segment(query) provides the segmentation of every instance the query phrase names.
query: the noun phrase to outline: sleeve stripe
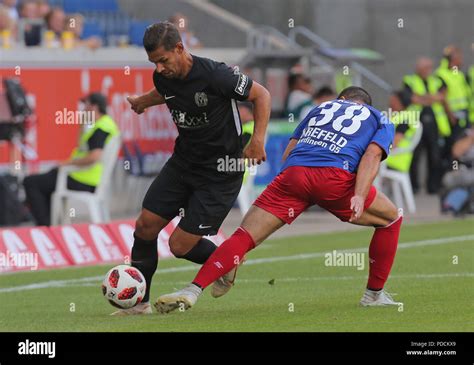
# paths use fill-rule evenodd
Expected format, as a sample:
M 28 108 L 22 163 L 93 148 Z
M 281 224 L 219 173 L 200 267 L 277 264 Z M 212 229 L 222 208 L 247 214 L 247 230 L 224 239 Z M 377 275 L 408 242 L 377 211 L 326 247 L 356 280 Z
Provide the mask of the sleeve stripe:
M 240 117 L 238 111 L 235 99 L 231 99 L 231 103 L 233 114 L 235 124 L 237 132 L 237 134 L 240 136 L 242 134 L 242 130 Z

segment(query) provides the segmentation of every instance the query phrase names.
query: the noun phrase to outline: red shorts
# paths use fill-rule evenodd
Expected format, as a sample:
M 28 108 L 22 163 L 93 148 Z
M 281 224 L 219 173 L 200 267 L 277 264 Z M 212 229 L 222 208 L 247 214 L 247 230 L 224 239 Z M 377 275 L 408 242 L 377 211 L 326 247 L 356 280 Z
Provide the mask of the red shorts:
M 314 167 L 292 166 L 286 169 L 273 180 L 253 204 L 267 211 L 289 224 L 310 206 L 315 204 L 327 210 L 342 221 L 347 221 L 351 218 L 350 201 L 354 195 L 356 175 L 342 169 L 334 167 Z M 364 204 L 364 209 L 368 208 L 376 197 L 376 188 L 372 185 Z

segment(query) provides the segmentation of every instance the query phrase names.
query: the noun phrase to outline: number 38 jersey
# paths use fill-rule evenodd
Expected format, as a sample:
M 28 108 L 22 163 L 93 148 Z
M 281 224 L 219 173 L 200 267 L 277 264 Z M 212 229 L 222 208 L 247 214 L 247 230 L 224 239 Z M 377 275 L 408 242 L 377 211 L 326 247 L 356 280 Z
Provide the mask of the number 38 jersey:
M 282 171 L 291 166 L 336 167 L 347 170 L 352 173 L 356 172 L 361 158 L 370 143 L 376 143 L 384 152 L 383 160 L 389 154 L 394 135 L 394 125 L 378 110 L 370 106 L 342 100 L 332 100 L 321 104 L 313 109 L 301 122 L 294 132 L 291 138 L 299 141 L 289 155 L 281 170 Z

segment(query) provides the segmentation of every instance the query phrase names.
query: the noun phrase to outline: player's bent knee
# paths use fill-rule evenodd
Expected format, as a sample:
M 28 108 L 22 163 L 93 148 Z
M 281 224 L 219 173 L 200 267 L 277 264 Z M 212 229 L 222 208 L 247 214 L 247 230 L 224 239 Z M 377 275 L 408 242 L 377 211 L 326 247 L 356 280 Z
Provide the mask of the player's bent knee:
M 182 239 L 173 235 L 169 238 L 169 244 L 170 250 L 173 255 L 178 258 L 180 258 L 184 256 L 189 252 L 192 247 L 193 246 L 189 247 L 191 245 L 184 243 Z
M 388 208 L 388 209 L 378 216 L 382 219 L 381 226 L 387 226 L 389 225 L 398 219 L 399 215 L 398 214 L 398 210 L 394 205 L 389 207 Z
M 388 219 L 392 222 L 398 219 L 399 215 L 398 209 L 397 209 L 394 204 L 393 207 L 390 208 L 388 212 Z
M 388 224 L 389 224 L 398 219 L 399 215 L 399 210 L 395 205 L 390 199 L 386 198 L 386 200 L 384 212 L 384 218 L 385 218 L 389 221 Z
M 135 234 L 139 237 L 146 240 L 151 240 L 155 239 L 158 235 L 160 231 L 159 226 L 158 228 L 156 224 L 152 220 L 144 218 L 141 215 L 137 220 L 135 224 Z
M 375 200 L 367 210 L 370 216 L 374 218 L 369 220 L 374 222 L 377 226 L 381 226 L 387 225 L 398 219 L 399 214 L 398 211 L 399 211 L 395 205 L 386 195 L 379 191 L 378 192 Z
M 175 244 L 175 245 L 170 244 L 170 250 L 173 255 L 177 258 L 183 258 L 189 250 L 185 247 L 184 246 Z

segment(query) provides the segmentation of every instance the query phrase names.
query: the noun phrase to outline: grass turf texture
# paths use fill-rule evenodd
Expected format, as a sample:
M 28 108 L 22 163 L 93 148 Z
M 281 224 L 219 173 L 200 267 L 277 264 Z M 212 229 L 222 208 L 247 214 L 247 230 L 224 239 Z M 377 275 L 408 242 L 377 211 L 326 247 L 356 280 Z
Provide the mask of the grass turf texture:
M 474 331 L 474 239 L 465 237 L 474 235 L 474 219 L 467 219 L 433 224 L 412 225 L 404 224 L 399 243 L 433 240 L 464 236 L 465 240 L 439 244 L 400 248 L 387 287 L 389 292 L 396 293 L 395 300 L 404 302 L 403 308 L 393 307 L 364 308 L 357 305 L 366 285 L 368 266 L 365 254 L 365 268 L 325 266 L 325 253 L 343 249 L 367 248 L 373 231 L 369 228 L 355 231 L 268 240 L 248 255 L 249 262 L 240 269 L 235 287 L 223 298 L 213 299 L 207 289 L 194 308 L 184 312 L 174 312 L 170 314 L 126 317 L 112 317 L 107 314 L 115 310 L 102 296 L 98 277 L 78 282 L 77 279 L 103 276 L 112 265 L 0 275 L 0 331 L 204 331 L 423 331 Z M 159 295 L 179 289 L 193 278 L 198 268 L 185 261 L 173 259 L 161 261 L 153 282 L 151 294 L 152 302 Z M 57 282 L 58 287 L 6 292 L 1 289 L 67 279 L 67 282 Z M 278 261 L 259 263 L 256 259 L 272 258 L 288 257 Z

